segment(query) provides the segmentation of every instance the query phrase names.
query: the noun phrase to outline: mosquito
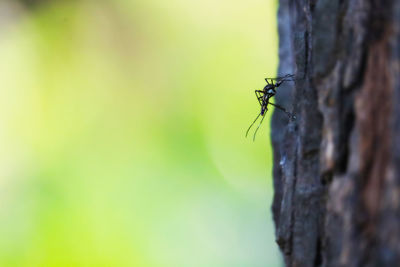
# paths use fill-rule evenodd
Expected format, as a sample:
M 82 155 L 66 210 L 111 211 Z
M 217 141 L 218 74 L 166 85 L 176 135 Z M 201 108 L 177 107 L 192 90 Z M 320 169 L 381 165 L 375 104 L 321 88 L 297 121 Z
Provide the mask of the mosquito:
M 270 102 L 270 100 L 276 93 L 276 88 L 280 86 L 283 82 L 288 81 L 294 81 L 294 74 L 288 74 L 282 77 L 272 78 L 264 78 L 267 83 L 263 90 L 255 90 L 256 97 L 261 107 L 261 111 L 253 122 L 250 126 L 246 132 L 246 138 L 248 134 L 252 126 L 253 126 L 260 116 L 262 117 L 260 122 L 254 133 L 253 137 L 253 141 L 255 140 L 256 134 L 260 127 L 265 117 L 265 115 L 268 110 L 268 105 L 271 105 L 286 113 L 290 119 L 295 119 L 295 117 L 292 113 L 288 112 L 285 108 L 277 104 Z

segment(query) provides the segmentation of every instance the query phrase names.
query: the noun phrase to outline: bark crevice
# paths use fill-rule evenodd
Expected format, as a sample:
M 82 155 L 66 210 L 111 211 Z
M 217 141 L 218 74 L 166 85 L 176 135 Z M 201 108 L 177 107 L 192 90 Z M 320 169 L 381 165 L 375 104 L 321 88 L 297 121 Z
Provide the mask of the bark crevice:
M 276 227 L 276 240 L 283 252 L 286 266 L 396 266 L 400 259 L 400 161 L 400 72 L 400 3 L 393 0 L 383 2 L 376 0 L 344 0 L 335 2 L 330 0 L 280 0 L 278 19 L 280 42 L 280 75 L 291 73 L 297 75 L 295 84 L 285 84 L 276 96 L 277 103 L 287 106 L 293 105 L 293 111 L 298 119 L 290 121 L 278 112 L 273 113 L 271 134 L 274 150 L 274 182 L 275 192 L 273 210 Z

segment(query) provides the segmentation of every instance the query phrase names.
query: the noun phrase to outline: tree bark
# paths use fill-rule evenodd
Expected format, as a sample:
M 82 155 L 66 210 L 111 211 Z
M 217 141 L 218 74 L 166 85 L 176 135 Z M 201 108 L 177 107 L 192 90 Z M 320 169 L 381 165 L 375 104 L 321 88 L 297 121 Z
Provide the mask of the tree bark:
M 272 208 L 276 227 L 276 240 L 284 256 L 286 266 L 368 266 L 389 267 L 400 266 L 400 60 L 400 0 L 280 0 L 278 19 L 280 42 L 280 59 L 279 74 L 295 73 L 296 79 L 294 83 L 285 82 L 279 89 L 276 99 L 278 104 L 293 108 L 296 119 L 290 122 L 281 111 L 274 111 L 271 134 L 274 151 L 274 182 L 275 194 Z

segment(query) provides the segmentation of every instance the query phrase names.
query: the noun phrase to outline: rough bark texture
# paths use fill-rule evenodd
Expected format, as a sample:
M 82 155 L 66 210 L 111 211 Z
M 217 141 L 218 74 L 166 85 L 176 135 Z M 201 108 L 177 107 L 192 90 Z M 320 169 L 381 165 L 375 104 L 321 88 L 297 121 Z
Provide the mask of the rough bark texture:
M 289 122 L 283 113 L 275 111 L 272 121 L 272 141 L 274 149 L 274 180 L 275 194 L 273 206 L 277 242 L 283 252 L 286 266 L 368 266 L 389 267 L 400 266 L 400 0 L 281 0 L 278 14 L 280 42 L 280 74 L 296 73 L 296 81 L 291 84 L 286 82 L 276 97 L 277 103 L 287 107 L 292 107 L 297 119 Z

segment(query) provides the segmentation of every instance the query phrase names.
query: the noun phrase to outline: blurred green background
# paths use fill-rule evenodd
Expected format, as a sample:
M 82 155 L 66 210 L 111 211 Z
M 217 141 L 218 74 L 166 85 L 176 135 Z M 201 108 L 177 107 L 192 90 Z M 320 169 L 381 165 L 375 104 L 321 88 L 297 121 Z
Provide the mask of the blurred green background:
M 272 158 L 269 140 L 269 120 L 265 121 L 256 141 L 244 138 L 244 132 L 260 110 L 253 91 L 262 88 L 265 76 L 274 76 L 277 64 L 276 0 L 231 1 L 225 0 L 189 1 L 185 0 L 43 1 L 43 5 L 35 5 L 36 1 L 1 0 L 0 8 L 0 266 L 154 266 L 167 267 L 280 266 L 281 259 L 275 241 L 270 208 L 272 197 Z

